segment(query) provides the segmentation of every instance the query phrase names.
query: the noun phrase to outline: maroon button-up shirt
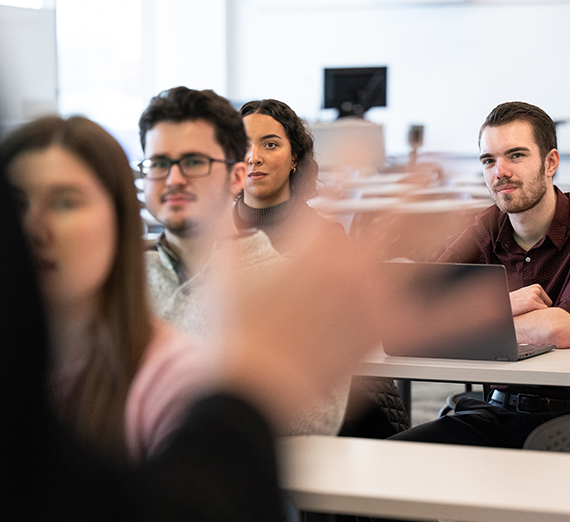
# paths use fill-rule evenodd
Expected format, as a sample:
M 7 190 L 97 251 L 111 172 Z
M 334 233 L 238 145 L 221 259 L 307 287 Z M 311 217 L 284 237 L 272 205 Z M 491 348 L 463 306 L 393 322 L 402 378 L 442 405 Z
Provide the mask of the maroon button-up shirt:
M 544 237 L 527 252 L 518 245 L 513 236 L 513 229 L 507 214 L 493 206 L 480 213 L 476 218 L 476 222 L 465 230 L 459 237 L 437 260 L 443 262 L 493 264 L 503 264 L 506 268 L 510 292 L 537 283 L 542 286 L 553 302 L 553 306 L 563 308 L 570 313 L 570 197 L 555 187 L 557 195 L 557 204 L 554 217 Z
M 552 221 L 544 237 L 526 253 L 516 242 L 513 235 L 513 229 L 507 214 L 501 211 L 494 205 L 480 213 L 476 218 L 475 223 L 466 229 L 439 258 L 439 262 L 490 264 L 503 264 L 506 268 L 510 292 L 535 283 L 540 284 L 551 299 L 554 306 L 570 312 L 570 194 L 562 192 L 555 186 L 557 197 L 556 210 Z M 570 397 L 570 388 L 508 386 L 495 386 L 513 393 L 524 391 L 554 397 Z

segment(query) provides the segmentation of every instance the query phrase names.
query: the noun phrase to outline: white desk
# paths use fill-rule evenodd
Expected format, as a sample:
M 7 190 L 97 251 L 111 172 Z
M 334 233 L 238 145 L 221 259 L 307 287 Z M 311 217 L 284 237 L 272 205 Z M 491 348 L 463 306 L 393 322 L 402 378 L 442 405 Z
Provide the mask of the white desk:
M 570 349 L 564 350 L 556 350 L 539 356 L 516 362 L 492 361 L 480 361 L 387 356 L 380 347 L 376 352 L 361 363 L 355 373 L 362 375 L 388 377 L 395 379 L 420 380 L 446 382 L 464 382 L 486 384 L 517 384 L 540 385 L 570 386 Z
M 425 520 L 443 519 L 468 522 L 558 522 L 570 520 L 570 497 L 567 492 L 570 481 L 570 454 L 390 441 L 317 436 L 285 437 L 279 444 L 282 472 L 281 479 L 282 485 L 299 509 L 326 513 L 353 514 Z

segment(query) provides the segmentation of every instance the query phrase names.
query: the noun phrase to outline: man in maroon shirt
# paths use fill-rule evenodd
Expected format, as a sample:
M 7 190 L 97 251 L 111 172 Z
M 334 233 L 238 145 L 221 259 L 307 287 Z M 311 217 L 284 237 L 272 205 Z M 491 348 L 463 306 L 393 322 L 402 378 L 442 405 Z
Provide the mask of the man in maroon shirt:
M 485 181 L 495 204 L 478 215 L 475 222 L 441 255 L 440 262 L 503 264 L 506 268 L 509 282 L 511 302 L 518 342 L 554 344 L 559 348 L 570 348 L 570 198 L 554 185 L 553 178 L 559 166 L 555 125 L 551 118 L 538 107 L 521 102 L 499 104 L 489 115 L 481 128 L 479 136 L 480 160 L 483 166 Z M 506 447 L 521 447 L 531 430 L 551 418 L 570 412 L 570 387 L 528 386 L 495 387 L 487 402 L 464 398 L 457 403 L 455 415 L 436 420 L 396 435 L 394 439 Z

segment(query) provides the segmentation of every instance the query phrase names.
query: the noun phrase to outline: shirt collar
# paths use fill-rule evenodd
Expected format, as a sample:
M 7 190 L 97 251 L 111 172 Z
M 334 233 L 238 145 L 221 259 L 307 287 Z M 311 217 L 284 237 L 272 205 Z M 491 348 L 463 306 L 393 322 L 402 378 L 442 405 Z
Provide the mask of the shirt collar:
M 166 239 L 164 231 L 163 230 L 157 241 L 156 247 L 163 265 L 173 273 L 177 277 L 179 284 L 183 284 L 188 279 L 184 265 L 181 259 L 169 245 Z
M 178 254 L 171 248 L 167 240 L 163 231 L 157 240 L 155 247 L 158 252 L 162 265 L 178 279 L 178 284 L 181 285 L 190 279 L 188 273 L 182 260 Z M 216 241 L 213 246 L 208 263 L 210 263 L 212 258 L 221 254 L 225 241 Z M 259 236 L 259 231 L 252 229 L 238 231 L 238 238 L 247 238 L 254 235 Z M 244 248 L 250 242 L 240 242 L 236 244 Z

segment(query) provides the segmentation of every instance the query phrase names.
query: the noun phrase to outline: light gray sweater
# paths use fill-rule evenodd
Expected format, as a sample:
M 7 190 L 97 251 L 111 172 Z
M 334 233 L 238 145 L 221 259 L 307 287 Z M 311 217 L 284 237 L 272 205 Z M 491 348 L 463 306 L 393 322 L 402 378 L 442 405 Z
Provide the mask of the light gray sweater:
M 148 251 L 146 255 L 146 266 L 152 305 L 156 314 L 174 325 L 181 330 L 203 338 L 209 338 L 214 332 L 217 306 L 215 300 L 216 268 L 226 259 L 229 247 L 236 258 L 237 272 L 236 277 L 258 270 L 268 269 L 284 262 L 284 258 L 273 248 L 269 239 L 262 231 L 236 238 L 237 239 L 217 242 L 213 246 L 209 259 L 199 272 L 181 283 L 171 259 L 164 250 Z

